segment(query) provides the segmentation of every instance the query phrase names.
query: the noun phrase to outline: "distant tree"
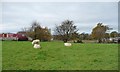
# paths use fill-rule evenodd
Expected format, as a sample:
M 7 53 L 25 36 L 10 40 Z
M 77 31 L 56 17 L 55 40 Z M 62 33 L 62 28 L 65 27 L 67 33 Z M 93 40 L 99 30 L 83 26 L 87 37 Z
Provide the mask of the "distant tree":
M 109 33 L 105 33 L 104 39 L 105 38 L 106 39 L 110 38 L 110 34 Z
M 102 24 L 103 23 L 98 23 L 96 27 L 94 28 L 93 28 L 92 32 L 92 36 L 93 38 L 98 40 L 99 44 L 100 43 L 102 42 L 102 38 L 104 38 L 106 33 L 106 31 L 110 29 L 109 27 Z
M 39 34 L 39 39 L 42 41 L 50 41 L 52 37 L 50 31 L 51 30 L 46 27 L 41 29 L 40 30 L 38 34 Z
M 33 23 L 29 29 L 27 31 L 27 35 L 32 38 L 35 39 L 39 39 L 41 41 L 49 41 L 51 38 L 52 37 L 50 32 L 48 28 L 47 27 L 43 28 L 41 27 L 39 23 L 35 22 L 33 22 Z
M 88 40 L 92 38 L 91 37 L 88 33 L 81 33 L 80 35 L 80 39 L 84 40 Z
M 66 20 L 62 22 L 61 25 L 57 26 L 56 25 L 55 31 L 56 35 L 59 35 L 64 42 L 66 42 L 72 38 L 72 34 L 75 33 L 77 33 L 78 30 L 77 29 L 73 22 L 74 21 Z
M 56 40 L 61 40 L 61 36 L 59 35 L 53 35 L 53 39 Z
M 118 37 L 118 32 L 114 31 L 110 33 L 110 37 Z
M 28 36 L 32 37 L 34 39 L 38 39 L 39 37 L 38 38 L 41 28 L 42 30 L 42 28 L 38 22 L 33 22 L 31 25 L 31 26 L 28 30 L 27 32 Z
M 71 39 L 71 40 L 75 41 L 73 40 L 79 40 L 80 38 L 78 33 L 74 32 L 73 34 L 72 32 Z
M 88 40 L 92 39 L 90 34 L 86 33 L 84 33 L 84 32 L 80 34 L 80 39 L 83 40 Z
M 85 33 L 81 33 L 80 35 L 80 39 L 83 40 L 84 40 L 85 36 L 84 37 Z
M 118 33 L 118 37 L 120 37 L 120 33 Z

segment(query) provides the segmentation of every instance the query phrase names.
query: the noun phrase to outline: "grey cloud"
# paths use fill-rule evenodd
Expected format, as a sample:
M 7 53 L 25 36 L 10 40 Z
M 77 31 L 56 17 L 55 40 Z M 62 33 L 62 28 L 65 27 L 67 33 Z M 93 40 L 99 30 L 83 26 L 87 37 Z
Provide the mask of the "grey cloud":
M 87 2 L 85 3 L 80 2 L 76 3 L 74 2 L 68 3 L 70 2 L 63 3 L 65 2 L 55 3 L 57 2 L 49 3 L 50 2 L 44 3 L 36 3 L 32 2 L 34 3 L 4 3 L 3 6 L 3 22 L 4 24 L 13 23 L 17 24 L 22 25 L 21 28 L 17 29 L 16 28 L 13 30 L 17 31 L 23 27 L 25 26 L 29 26 L 32 22 L 33 21 L 37 20 L 44 26 L 48 26 L 50 28 L 54 28 L 55 24 L 59 24 L 63 21 L 67 19 L 73 20 L 76 25 L 80 28 L 80 31 L 89 32 L 90 32 L 91 28 L 97 24 L 95 23 L 102 22 L 111 26 L 115 29 L 118 24 L 117 23 L 117 12 L 118 14 L 117 7 L 117 3 L 108 3 L 110 2 L 103 3 L 105 2 L 97 3 L 98 2 L 94 3 Z M 3 30 L 6 31 L 8 30 Z M 12 29 L 11 31 L 13 31 Z

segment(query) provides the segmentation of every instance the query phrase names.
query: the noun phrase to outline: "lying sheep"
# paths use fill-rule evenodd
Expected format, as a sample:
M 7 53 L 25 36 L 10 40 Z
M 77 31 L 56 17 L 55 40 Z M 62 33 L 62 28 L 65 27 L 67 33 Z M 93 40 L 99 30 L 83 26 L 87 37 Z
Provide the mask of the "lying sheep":
M 71 46 L 73 44 L 69 43 L 64 43 L 65 46 Z
M 36 48 L 40 48 L 40 45 L 38 44 L 34 44 L 34 46 L 32 47 Z
M 33 40 L 32 43 L 33 47 L 36 48 L 40 48 L 40 40 L 36 39 L 37 40 Z

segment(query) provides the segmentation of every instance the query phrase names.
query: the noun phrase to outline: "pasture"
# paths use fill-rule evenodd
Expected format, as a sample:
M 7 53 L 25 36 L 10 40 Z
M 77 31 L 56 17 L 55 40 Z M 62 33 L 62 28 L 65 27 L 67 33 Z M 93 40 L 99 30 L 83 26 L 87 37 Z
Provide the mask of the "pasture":
M 88 43 L 82 43 L 84 44 L 76 43 L 72 43 L 72 46 L 70 47 L 65 47 L 63 43 L 64 42 L 41 42 L 42 49 L 34 49 L 31 43 L 32 42 L 26 41 L 3 41 L 2 44 L 2 69 L 5 70 L 117 70 L 118 68 L 118 44 L 106 44 Z

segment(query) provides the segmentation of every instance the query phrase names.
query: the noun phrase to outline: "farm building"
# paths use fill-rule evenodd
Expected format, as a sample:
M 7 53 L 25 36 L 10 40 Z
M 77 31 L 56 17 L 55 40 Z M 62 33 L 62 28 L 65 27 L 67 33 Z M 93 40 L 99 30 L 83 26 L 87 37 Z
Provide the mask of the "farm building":
M 19 33 L 16 34 L 12 33 L 3 33 L 1 34 L 0 35 L 0 40 L 18 40 L 22 41 L 20 40 L 24 41 L 28 40 L 28 38 L 25 34 Z

